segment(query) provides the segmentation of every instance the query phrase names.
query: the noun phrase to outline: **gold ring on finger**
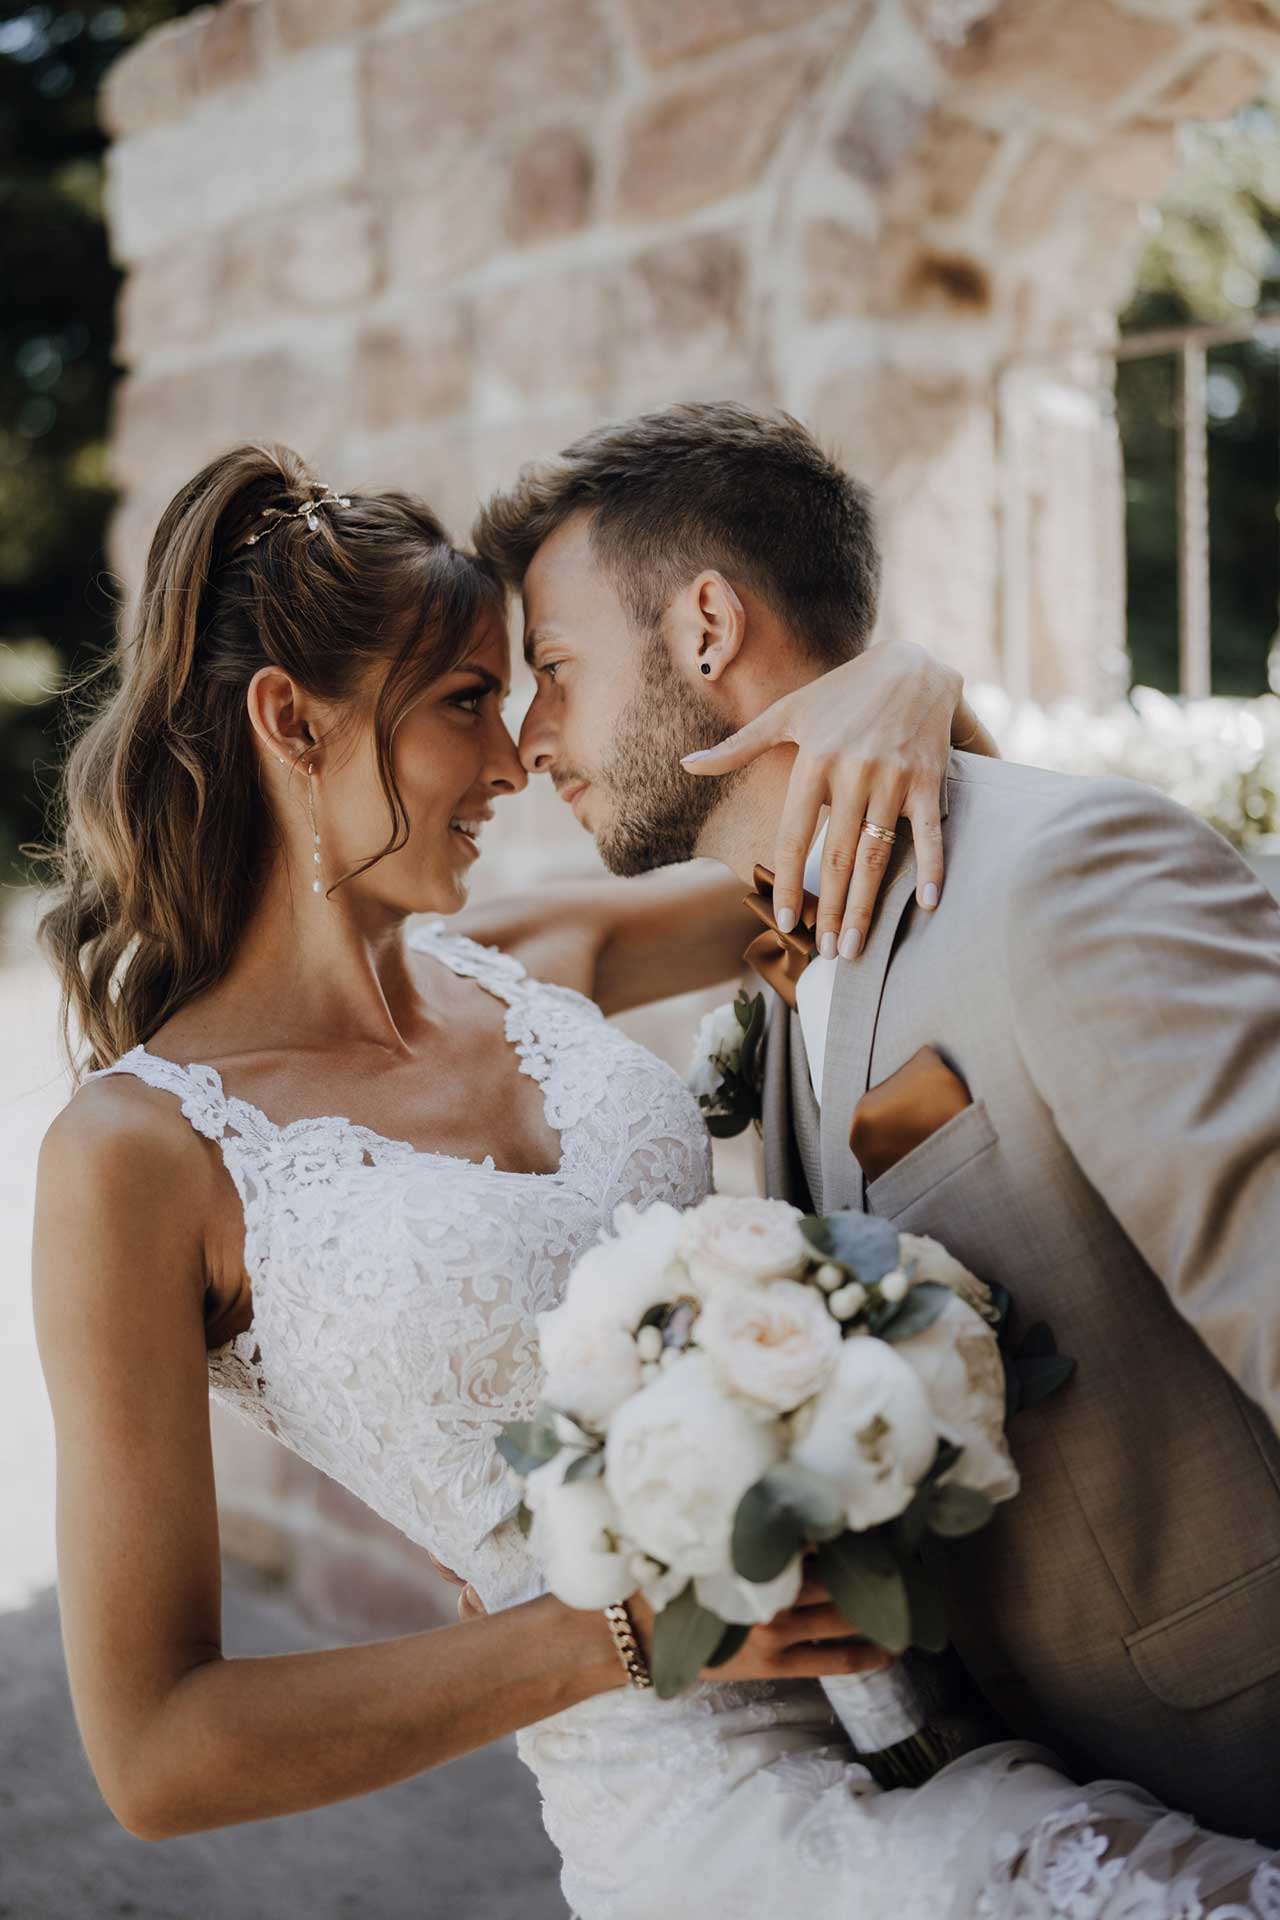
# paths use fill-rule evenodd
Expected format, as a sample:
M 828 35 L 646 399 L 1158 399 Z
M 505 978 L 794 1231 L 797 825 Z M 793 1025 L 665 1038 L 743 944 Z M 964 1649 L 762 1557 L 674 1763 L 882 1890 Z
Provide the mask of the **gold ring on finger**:
M 895 832 L 865 820 L 860 831 L 871 838 L 890 845 L 895 843 L 897 836 Z

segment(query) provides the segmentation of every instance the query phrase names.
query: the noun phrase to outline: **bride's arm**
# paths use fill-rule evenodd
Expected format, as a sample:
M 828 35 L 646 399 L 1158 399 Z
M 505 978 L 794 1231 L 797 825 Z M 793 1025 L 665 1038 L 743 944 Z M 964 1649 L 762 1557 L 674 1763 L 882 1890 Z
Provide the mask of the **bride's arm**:
M 221 1645 L 219 1536 L 211 1449 L 203 1302 L 210 1274 L 212 1195 L 227 1176 L 198 1135 L 116 1080 L 82 1088 L 41 1144 L 32 1274 L 39 1350 L 56 1422 L 59 1602 L 71 1691 L 83 1746 L 110 1811 L 134 1835 L 149 1841 L 310 1810 L 399 1782 L 626 1682 L 603 1612 L 571 1609 L 550 1594 L 468 1622 L 367 1644 L 263 1657 L 227 1657 Z M 875 1659 L 830 1605 L 811 1605 L 752 1633 L 734 1660 L 704 1676 L 714 1681 L 861 1672 Z
M 794 751 L 794 764 L 773 858 L 776 908 L 799 911 L 805 859 L 824 804 L 832 810 L 823 854 L 818 936 L 865 936 L 887 860 L 885 844 L 861 833 L 864 819 L 891 826 L 902 816 L 910 819 L 917 858 L 917 893 L 926 911 L 935 904 L 944 878 L 939 796 L 951 747 L 994 755 L 998 750 L 963 698 L 962 677 L 910 642 L 883 643 L 780 699 L 739 732 L 690 768 L 710 776 L 729 771 L 778 746 Z M 743 908 L 744 884 L 704 862 L 636 880 L 595 879 L 549 885 L 466 910 L 457 925 L 474 938 L 513 952 L 537 975 L 587 992 L 608 1014 L 731 979 L 740 971 L 742 951 L 760 924 Z

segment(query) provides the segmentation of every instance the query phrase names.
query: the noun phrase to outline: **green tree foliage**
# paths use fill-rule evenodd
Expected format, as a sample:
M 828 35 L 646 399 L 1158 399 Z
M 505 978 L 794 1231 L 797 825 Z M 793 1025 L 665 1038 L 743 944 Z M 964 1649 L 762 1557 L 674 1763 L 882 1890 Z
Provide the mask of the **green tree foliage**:
M 1155 217 L 1139 270 L 1135 295 L 1120 324 L 1126 334 L 1192 323 L 1239 325 L 1280 306 L 1280 111 L 1264 100 L 1226 122 L 1183 130 L 1184 165 Z M 1214 692 L 1247 696 L 1267 690 L 1267 655 L 1275 634 L 1280 593 L 1280 356 L 1276 337 L 1210 349 L 1208 361 L 1211 599 Z M 1176 692 L 1178 611 L 1176 533 L 1179 392 L 1177 363 L 1168 357 L 1120 363 L 1116 397 L 1126 468 L 1129 638 L 1134 681 Z
M 66 673 L 78 674 L 98 656 L 110 635 L 116 604 L 103 553 L 104 528 L 113 503 L 105 452 L 111 389 L 118 371 L 113 361 L 114 310 L 119 276 L 109 256 L 101 208 L 103 136 L 97 122 L 97 93 L 105 69 L 143 32 L 189 6 L 139 0 L 137 4 L 8 9 L 0 18 L 0 486 L 0 872 L 12 878 L 18 844 L 41 834 L 43 805 L 39 792 L 59 754 L 57 693 Z

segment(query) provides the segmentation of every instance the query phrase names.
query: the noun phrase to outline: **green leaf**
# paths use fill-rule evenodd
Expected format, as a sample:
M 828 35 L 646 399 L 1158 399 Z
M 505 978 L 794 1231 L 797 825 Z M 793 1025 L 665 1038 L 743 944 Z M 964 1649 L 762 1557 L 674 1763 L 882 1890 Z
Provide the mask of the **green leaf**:
M 650 1665 L 656 1694 L 663 1699 L 674 1698 L 694 1682 L 723 1639 L 725 1624 L 717 1615 L 702 1607 L 696 1600 L 695 1585 L 691 1583 L 656 1616 Z
M 910 1641 L 910 1614 L 907 1590 L 900 1567 L 886 1540 L 877 1532 L 855 1533 L 847 1531 L 836 1539 L 818 1544 L 814 1566 L 844 1618 L 865 1638 L 893 1652 L 902 1652 Z
M 517 1524 L 522 1535 L 527 1538 L 531 1529 L 533 1517 L 532 1512 L 522 1500 L 516 1511 Z
M 1076 1362 L 1071 1357 L 1054 1353 L 1042 1357 L 1023 1358 L 1020 1352 L 1013 1363 L 1019 1385 L 1019 1404 L 1022 1409 L 1038 1404 L 1062 1387 L 1076 1371 Z
M 567 1469 L 564 1476 L 564 1485 L 583 1479 L 592 1479 L 603 1475 L 605 1464 L 605 1454 L 603 1448 L 580 1454 Z
M 847 1210 L 824 1216 L 808 1215 L 800 1222 L 804 1236 L 823 1259 L 829 1259 L 845 1268 L 867 1287 L 873 1286 L 898 1265 L 898 1233 L 891 1223 L 872 1215 Z
M 1041 1321 L 1030 1327 L 1016 1349 L 1015 1356 L 1018 1360 L 1045 1357 L 1056 1355 L 1058 1350 L 1054 1335 L 1048 1323 Z
M 767 1016 L 764 995 L 756 995 L 751 1004 L 751 1016 L 744 1035 L 741 1053 L 741 1075 L 753 1094 L 757 1096 L 762 1082 L 761 1049 L 766 1030 Z
M 994 1511 L 994 1504 L 982 1493 L 954 1483 L 947 1483 L 930 1489 L 928 1496 L 928 1524 L 933 1532 L 944 1538 L 963 1537 L 979 1530 L 989 1521 Z
M 562 1445 L 553 1427 L 545 1418 L 538 1417 L 531 1421 L 505 1423 L 495 1443 L 499 1454 L 520 1474 L 526 1477 L 537 1468 L 556 1456 Z
M 707 1115 L 706 1120 L 707 1131 L 715 1138 L 732 1138 L 742 1133 L 751 1123 L 752 1116 L 748 1114 L 736 1114 L 732 1115 Z
M 736 995 L 733 1004 L 733 1010 L 738 1023 L 745 1033 L 750 1027 L 752 1015 L 752 1004 L 751 997 L 743 987 Z
M 957 1464 L 963 1453 L 963 1448 L 945 1440 L 939 1440 L 935 1456 L 921 1483 L 922 1487 L 926 1487 L 938 1480 L 953 1467 Z
M 950 1289 L 940 1283 L 924 1282 L 912 1287 L 894 1313 L 876 1329 L 882 1339 L 891 1343 L 902 1341 L 922 1332 L 935 1322 L 945 1310 L 953 1295 Z
M 834 1538 L 846 1527 L 842 1503 L 825 1479 L 794 1462 L 781 1462 L 770 1470 L 742 1496 L 735 1513 L 732 1540 L 732 1558 L 735 1571 L 743 1578 L 759 1583 L 776 1578 L 807 1541 Z
M 710 1667 L 721 1666 L 734 1657 L 748 1638 L 749 1628 L 745 1625 L 732 1623 L 725 1627 L 723 1635 L 713 1655 L 705 1664 Z
M 908 1595 L 911 1643 L 933 1653 L 941 1653 L 948 1644 L 949 1638 L 944 1596 L 940 1588 L 917 1557 L 911 1556 L 901 1568 Z

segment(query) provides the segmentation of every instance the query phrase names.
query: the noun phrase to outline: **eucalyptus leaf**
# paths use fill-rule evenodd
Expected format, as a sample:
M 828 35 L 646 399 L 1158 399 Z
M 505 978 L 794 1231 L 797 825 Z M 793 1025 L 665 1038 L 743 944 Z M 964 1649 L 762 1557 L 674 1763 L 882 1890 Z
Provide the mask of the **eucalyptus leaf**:
M 746 1625 L 732 1623 L 725 1627 L 722 1638 L 714 1653 L 705 1665 L 709 1667 L 721 1666 L 734 1657 L 748 1638 L 749 1629 Z
M 808 1542 L 833 1538 L 845 1529 L 844 1506 L 826 1479 L 795 1462 L 784 1461 L 772 1468 L 742 1496 L 735 1514 L 732 1541 L 732 1564 L 741 1577 L 757 1582 L 770 1581 L 780 1575 L 798 1550 Z
M 733 1004 L 733 1011 L 738 1024 L 746 1032 L 750 1027 L 752 1015 L 752 1001 L 745 989 L 740 989 L 736 995 Z
M 767 1021 L 764 995 L 757 995 L 752 1002 L 750 1019 L 745 1031 L 741 1052 L 741 1075 L 753 1093 L 757 1095 L 762 1079 L 761 1049 L 765 1034 Z
M 1020 1353 L 1013 1363 L 1020 1389 L 1020 1407 L 1025 1408 L 1037 1405 L 1066 1384 L 1076 1370 L 1076 1362 L 1071 1357 L 1055 1353 L 1041 1357 L 1023 1358 Z
M 855 1533 L 847 1531 L 835 1539 L 818 1544 L 815 1557 L 815 1569 L 842 1615 L 863 1637 L 895 1653 L 903 1651 L 910 1641 L 910 1611 L 906 1585 L 899 1565 L 887 1542 L 877 1532 Z
M 899 1306 L 877 1329 L 881 1338 L 890 1343 L 902 1341 L 924 1331 L 938 1319 L 954 1296 L 949 1288 L 937 1282 L 923 1282 L 911 1288 Z
M 1046 1357 L 1056 1355 L 1058 1351 L 1055 1337 L 1051 1328 L 1047 1322 L 1040 1321 L 1030 1327 L 1016 1348 L 1015 1357 L 1019 1360 Z
M 948 1644 L 949 1637 L 944 1596 L 941 1589 L 917 1557 L 912 1556 L 901 1568 L 908 1595 L 911 1644 L 933 1653 L 941 1653 Z
M 662 1700 L 674 1698 L 692 1685 L 718 1648 L 724 1635 L 725 1624 L 717 1615 L 702 1607 L 697 1600 L 694 1585 L 691 1581 L 655 1618 L 650 1665 L 655 1691 Z
M 520 1475 L 527 1476 L 558 1454 L 562 1444 L 552 1425 L 544 1419 L 506 1423 L 495 1442 L 498 1452 Z
M 531 1511 L 522 1500 L 516 1511 L 517 1523 L 522 1536 L 528 1538 L 532 1525 L 533 1515 Z
M 928 1519 L 931 1530 L 943 1538 L 960 1538 L 980 1530 L 990 1519 L 994 1511 L 994 1504 L 982 1493 L 954 1483 L 947 1483 L 931 1489 L 928 1496 Z
M 581 1454 L 570 1465 L 564 1474 L 564 1484 L 586 1479 L 592 1479 L 603 1475 L 605 1464 L 605 1454 L 603 1448 Z
M 891 1223 L 876 1216 L 846 1210 L 823 1216 L 806 1216 L 801 1225 L 805 1237 L 823 1258 L 831 1260 L 845 1268 L 865 1286 L 872 1287 L 899 1265 L 898 1233 Z

